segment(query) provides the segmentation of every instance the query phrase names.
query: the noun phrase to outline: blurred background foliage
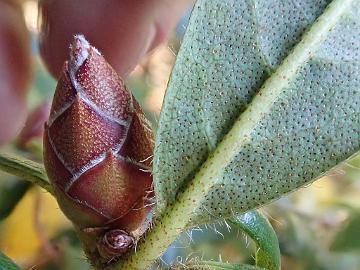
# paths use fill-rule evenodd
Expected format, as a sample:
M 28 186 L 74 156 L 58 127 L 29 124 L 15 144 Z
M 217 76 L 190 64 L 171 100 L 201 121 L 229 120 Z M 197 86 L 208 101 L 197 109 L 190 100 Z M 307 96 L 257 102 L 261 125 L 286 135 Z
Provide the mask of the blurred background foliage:
M 282 257 L 282 269 L 297 270 L 303 269 L 318 270 L 360 270 L 360 155 L 310 185 L 260 209 L 269 219 L 278 235 Z M 39 188 L 5 173 L 0 173 L 0 250 L 13 259 L 24 269 L 62 270 L 91 269 L 81 250 L 81 246 L 70 224 L 59 209 L 54 198 Z M 172 263 L 184 263 L 202 259 L 236 263 L 254 263 L 254 245 L 245 234 L 225 222 L 217 222 L 183 233 L 161 259 L 155 268 L 164 269 Z M 144 59 L 135 69 L 128 80 L 127 84 L 145 110 L 155 129 L 168 79 L 185 30 L 190 11 L 189 9 L 179 23 L 170 40 L 158 48 Z M 29 113 L 53 96 L 56 83 L 45 69 L 38 55 L 37 38 L 37 1 L 30 0 L 22 2 L 27 25 L 32 34 L 33 63 L 36 71 L 34 80 L 28 97 Z M 9 145 L 3 146 L 1 150 L 16 153 L 41 162 L 41 138 L 36 138 L 24 145 L 20 144 L 18 139 Z

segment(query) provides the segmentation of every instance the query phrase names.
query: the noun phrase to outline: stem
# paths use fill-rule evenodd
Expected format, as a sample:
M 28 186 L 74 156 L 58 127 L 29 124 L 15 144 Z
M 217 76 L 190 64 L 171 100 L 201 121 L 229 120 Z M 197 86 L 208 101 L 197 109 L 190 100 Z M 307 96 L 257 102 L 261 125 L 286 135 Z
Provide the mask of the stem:
M 285 58 L 283 62 L 272 76 L 266 81 L 253 101 L 246 111 L 240 116 L 230 131 L 203 165 L 191 182 L 183 192 L 178 195 L 174 204 L 168 206 L 154 228 L 145 238 L 144 242 L 139 245 L 138 251 L 109 269 L 116 270 L 146 269 L 162 254 L 166 251 L 167 247 L 175 240 L 178 234 L 184 230 L 191 219 L 192 212 L 201 202 L 204 197 L 214 185 L 224 169 L 233 159 L 240 149 L 250 141 L 251 135 L 258 122 L 268 113 L 279 96 L 289 84 L 298 71 L 314 54 L 343 14 L 351 6 L 352 0 L 336 0 L 331 3 L 289 55 Z
M 184 265 L 190 269 L 205 270 L 211 269 L 212 270 L 218 269 L 221 270 L 228 270 L 226 269 L 233 270 L 267 270 L 264 268 L 262 268 L 250 265 L 240 264 L 232 264 L 219 262 L 213 261 L 200 261 L 196 262 L 192 262 Z
M 41 164 L 28 160 L 5 154 L 0 153 L 0 169 L 10 174 L 18 176 L 23 179 L 31 182 L 41 187 L 53 195 L 53 189 L 46 175 L 45 169 Z

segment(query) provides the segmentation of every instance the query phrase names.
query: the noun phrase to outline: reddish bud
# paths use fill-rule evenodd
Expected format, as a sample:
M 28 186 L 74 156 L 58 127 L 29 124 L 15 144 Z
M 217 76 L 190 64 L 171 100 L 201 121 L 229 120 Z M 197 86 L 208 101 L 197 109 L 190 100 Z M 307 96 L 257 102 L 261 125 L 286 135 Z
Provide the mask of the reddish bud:
M 153 146 L 153 139 L 150 127 L 134 97 L 127 90 L 123 82 L 99 52 L 80 35 L 75 37 L 70 47 L 70 60 L 65 63 L 62 74 L 56 89 L 49 119 L 45 127 L 44 142 L 44 158 L 46 170 L 55 190 L 58 202 L 63 211 L 79 230 L 91 259 L 100 255 L 106 259 L 120 255 L 128 250 L 132 245 L 130 239 L 138 239 L 146 228 L 154 199 L 150 169 Z M 120 230 L 124 232 L 121 236 L 113 237 Z M 93 250 L 94 243 L 99 249 Z M 113 232 L 110 238 L 108 232 Z

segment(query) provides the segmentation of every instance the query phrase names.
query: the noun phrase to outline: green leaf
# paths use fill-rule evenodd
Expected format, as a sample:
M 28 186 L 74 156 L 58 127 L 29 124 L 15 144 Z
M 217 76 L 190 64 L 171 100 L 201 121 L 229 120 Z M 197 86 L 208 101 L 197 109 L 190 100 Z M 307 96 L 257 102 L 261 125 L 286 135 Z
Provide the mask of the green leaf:
M 154 182 L 158 205 L 159 219 L 142 244 L 137 247 L 137 253 L 116 265 L 113 269 L 146 269 L 170 244 L 185 228 L 256 208 L 312 181 L 357 152 L 360 147 L 360 40 L 358 36 L 360 29 L 360 0 L 334 0 L 324 11 L 327 1 L 198 0 L 195 5 L 186 34 L 170 79 L 160 118 L 154 154 Z
M 279 270 L 281 263 L 281 256 L 277 236 L 271 225 L 266 218 L 262 214 L 257 211 L 251 211 L 246 213 L 235 218 L 229 219 L 230 223 L 231 223 L 242 230 L 251 237 L 254 241 L 258 250 L 256 253 L 256 265 L 270 270 Z
M 219 262 L 209 261 L 200 261 L 198 262 L 194 262 L 183 265 L 176 266 L 171 268 L 171 269 L 178 270 L 182 269 L 191 270 L 265 270 L 264 268 L 243 264 L 231 264 Z
M 258 207 L 310 182 L 359 150 L 360 118 L 360 40 L 357 35 L 360 30 L 360 1 L 334 1 L 314 25 L 310 26 L 316 18 L 324 10 L 326 2 L 320 1 L 267 1 L 206 0 L 197 2 L 195 7 L 169 83 L 159 123 L 154 160 L 155 189 L 160 213 L 177 198 L 173 195 L 190 188 L 197 199 L 192 205 L 196 208 L 191 225 L 207 222 Z M 301 37 L 303 30 L 310 27 L 309 33 Z M 289 49 L 297 43 L 294 50 Z
M 21 270 L 12 260 L 2 253 L 0 251 L 0 270 Z
M 341 229 L 336 235 L 330 247 L 330 250 L 338 252 L 360 251 L 360 211 L 352 211 L 350 216 L 343 227 Z
M 277 236 L 271 225 L 263 214 L 257 211 L 250 211 L 242 215 L 226 220 L 232 225 L 231 229 L 238 229 L 246 233 L 255 242 L 256 248 L 256 266 L 253 266 L 245 264 L 233 264 L 211 261 L 194 261 L 186 262 L 180 265 L 175 265 L 170 269 L 245 269 L 256 269 L 279 270 L 281 263 L 281 256 Z
M 4 181 L 2 173 L 0 175 L 0 179 L 2 180 L 0 183 L 0 221 L 4 219 L 10 215 L 13 210 L 24 195 L 31 186 L 31 183 L 13 177 Z
M 0 169 L 10 174 L 15 175 L 23 179 L 34 183 L 38 185 L 46 190 L 51 193 L 53 193 L 52 187 L 46 175 L 44 167 L 40 164 L 33 161 L 14 156 L 9 155 L 0 153 Z

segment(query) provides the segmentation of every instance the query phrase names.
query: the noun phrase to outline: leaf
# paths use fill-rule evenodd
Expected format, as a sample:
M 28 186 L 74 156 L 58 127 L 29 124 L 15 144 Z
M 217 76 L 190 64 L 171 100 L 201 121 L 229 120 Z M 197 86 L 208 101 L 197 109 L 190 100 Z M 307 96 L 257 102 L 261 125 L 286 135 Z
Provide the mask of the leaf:
M 160 118 L 154 157 L 154 182 L 159 214 L 157 224 L 138 247 L 136 254 L 115 265 L 112 269 L 146 269 L 185 228 L 256 208 L 310 182 L 359 150 L 360 116 L 360 40 L 357 35 L 360 30 L 360 1 L 334 0 L 324 12 L 325 1 L 274 1 L 198 0 L 194 8 L 186 34 L 170 79 Z
M 256 265 L 270 270 L 276 270 L 280 269 L 281 261 L 281 257 L 278 240 L 276 234 L 271 225 L 266 218 L 262 214 L 257 211 L 251 211 L 246 213 L 235 218 L 230 219 L 229 221 L 238 228 L 242 230 L 251 237 L 254 241 L 258 250 L 256 253 Z
M 252 238 L 256 245 L 256 266 L 253 266 L 245 264 L 232 264 L 207 260 L 205 261 L 192 261 L 173 266 L 171 269 L 257 269 L 280 270 L 281 258 L 278 239 L 276 234 L 271 225 L 263 214 L 257 211 L 250 211 L 242 215 L 227 220 L 231 225 L 231 229 L 237 229 L 234 234 L 239 230 L 245 232 L 248 236 Z M 198 245 L 202 246 L 202 243 L 198 243 L 198 240 L 193 238 L 193 241 Z M 203 236 L 208 239 L 207 235 Z
M 12 260 L 2 253 L 0 251 L 0 270 L 21 270 Z
M 10 174 L 15 175 L 23 179 L 34 183 L 38 185 L 46 190 L 51 193 L 53 193 L 52 187 L 48 180 L 44 167 L 40 164 L 33 161 L 5 154 L 0 154 L 0 169 Z
M 343 252 L 356 251 L 360 251 L 360 212 L 356 211 L 352 211 L 350 216 L 346 222 L 346 223 L 336 235 L 330 247 L 330 251 Z
M 322 17 L 299 42 L 301 35 L 324 9 L 325 1 L 261 1 L 209 0 L 197 2 L 168 87 L 159 123 L 154 160 L 155 189 L 160 212 L 164 212 L 165 207 L 174 202 L 176 194 L 190 186 L 196 196 L 206 196 L 198 204 L 190 225 L 195 225 L 249 210 L 264 204 L 315 179 L 359 150 L 360 72 L 360 20 L 355 11 L 360 9 L 359 1 L 333 2 Z M 290 54 L 290 48 L 297 42 L 296 48 Z
M 243 264 L 231 264 L 219 262 L 209 261 L 198 261 L 200 262 L 195 262 L 183 265 L 176 266 L 170 269 L 179 270 L 185 269 L 188 270 L 265 270 L 264 268 Z
M 0 221 L 4 219 L 9 215 L 11 214 L 12 210 L 13 210 L 24 195 L 31 186 L 31 183 L 21 180 L 14 178 L 15 179 L 10 179 L 7 181 L 0 182 Z M 3 180 L 3 175 L 0 174 L 1 179 Z

